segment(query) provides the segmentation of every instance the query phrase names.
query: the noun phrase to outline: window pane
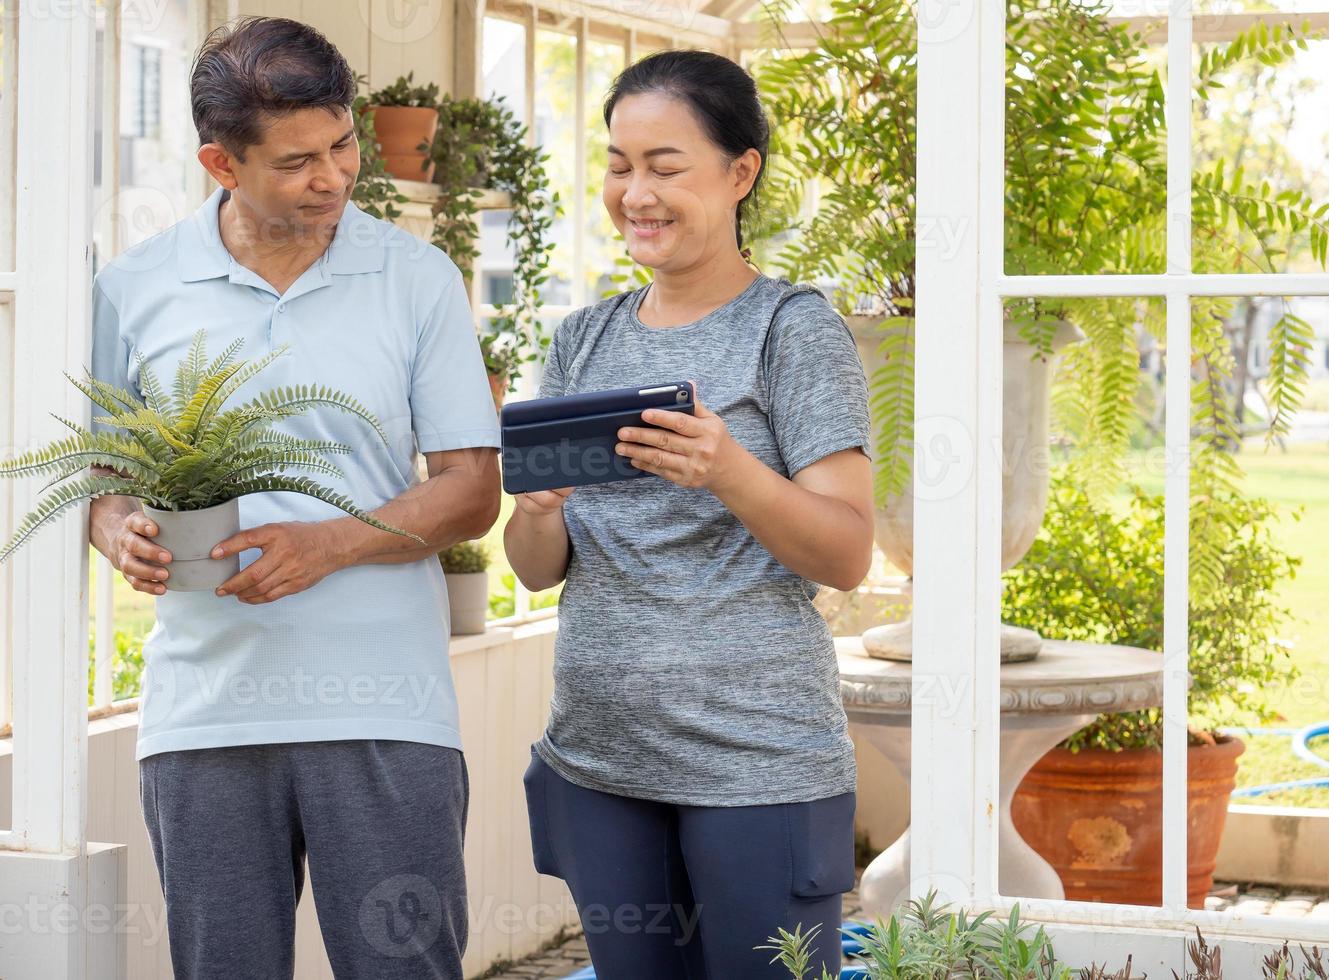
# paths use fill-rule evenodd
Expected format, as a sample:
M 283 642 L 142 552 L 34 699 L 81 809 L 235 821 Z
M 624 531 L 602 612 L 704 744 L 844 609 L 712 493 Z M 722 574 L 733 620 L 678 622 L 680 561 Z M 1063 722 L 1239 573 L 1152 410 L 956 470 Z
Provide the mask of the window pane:
M 586 88 L 586 121 L 587 151 L 585 268 L 584 273 L 585 299 L 591 304 L 607 293 L 619 291 L 609 276 L 615 271 L 615 259 L 626 254 L 624 243 L 601 200 L 604 174 L 607 168 L 608 133 L 603 118 L 603 103 L 614 80 L 625 67 L 625 50 L 622 45 L 590 40 L 587 47 Z
M 1193 136 L 1194 196 L 1193 260 L 1197 272 L 1324 272 L 1329 246 L 1329 215 L 1315 215 L 1329 200 L 1329 174 L 1323 165 L 1329 145 L 1329 40 L 1307 40 L 1303 51 L 1292 38 L 1302 36 L 1297 16 L 1290 16 L 1291 27 L 1272 22 L 1262 31 L 1258 26 L 1241 33 L 1245 53 L 1232 59 L 1233 40 L 1197 44 L 1198 83 L 1202 97 L 1197 101 Z
M 525 122 L 525 29 L 523 25 L 487 16 L 483 26 L 484 90 L 487 97 L 501 96 L 519 122 Z M 515 259 L 512 248 L 507 239 L 511 210 L 482 211 L 477 219 L 480 233 L 478 267 L 480 303 L 499 304 L 510 302 L 512 297 L 512 271 Z
M 484 91 L 487 96 L 502 96 L 518 121 L 524 121 L 526 116 L 525 93 L 525 41 L 526 31 L 524 25 L 492 17 L 485 17 L 483 27 L 483 55 Z
M 195 158 L 197 143 L 189 106 L 188 75 L 191 58 L 186 0 L 170 0 L 162 5 L 123 5 L 120 52 L 120 91 L 117 132 L 109 136 L 102 131 L 105 82 L 100 64 L 105 28 L 99 21 L 95 77 L 94 160 L 94 268 L 98 268 L 116 254 L 143 241 L 184 217 L 187 212 L 186 173 L 199 166 Z M 119 161 L 119 188 L 113 198 L 105 184 L 101 147 L 108 137 L 117 144 Z
M 546 166 L 552 192 L 558 193 L 565 213 L 554 222 L 551 233 L 550 277 L 545 290 L 545 301 L 552 304 L 567 304 L 572 302 L 574 211 L 572 206 L 575 160 L 575 123 L 576 41 L 572 36 L 539 29 L 536 39 L 536 79 L 535 132 L 536 140 L 550 156 Z

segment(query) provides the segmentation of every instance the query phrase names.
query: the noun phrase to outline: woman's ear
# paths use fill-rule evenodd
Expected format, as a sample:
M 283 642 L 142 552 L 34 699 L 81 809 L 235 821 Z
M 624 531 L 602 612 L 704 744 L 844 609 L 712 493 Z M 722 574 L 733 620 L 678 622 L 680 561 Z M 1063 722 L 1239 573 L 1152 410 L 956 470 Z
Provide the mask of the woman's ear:
M 748 195 L 756 181 L 762 165 L 762 156 L 755 148 L 750 148 L 734 159 L 730 165 L 730 174 L 734 182 L 733 189 L 736 195 L 735 202 L 740 201 Z

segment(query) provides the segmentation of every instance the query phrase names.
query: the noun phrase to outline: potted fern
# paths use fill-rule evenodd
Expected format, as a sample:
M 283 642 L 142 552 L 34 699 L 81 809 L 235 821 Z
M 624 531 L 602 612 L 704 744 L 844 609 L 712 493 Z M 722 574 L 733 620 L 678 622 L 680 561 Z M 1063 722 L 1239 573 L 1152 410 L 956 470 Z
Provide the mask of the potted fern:
M 488 575 L 489 555 L 484 545 L 476 541 L 462 541 L 438 553 L 445 575 L 449 602 L 451 634 L 472 634 L 484 632 L 488 608 Z
M 147 362 L 138 358 L 139 382 L 144 398 L 93 377 L 67 379 L 107 415 L 93 418 L 120 431 L 95 433 L 57 416 L 74 435 L 0 463 L 0 478 L 53 474 L 44 495 L 0 551 L 2 563 L 44 525 L 83 500 L 107 494 L 138 497 L 160 529 L 154 540 L 173 555 L 166 588 L 176 591 L 213 589 L 239 571 L 239 555 L 217 560 L 208 557 L 213 546 L 240 530 L 238 498 L 251 493 L 280 491 L 300 493 L 320 499 L 374 527 L 425 542 L 415 535 L 384 523 L 356 507 L 350 499 L 304 476 L 286 476 L 288 468 L 341 477 L 341 472 L 326 456 L 352 452 L 344 443 L 299 438 L 273 429 L 274 424 L 315 407 L 330 407 L 359 417 L 386 443 L 388 438 L 377 419 L 354 398 L 324 386 L 302 385 L 273 389 L 229 410 L 223 406 L 238 389 L 289 349 L 285 344 L 252 362 L 235 359 L 243 343 L 237 339 L 212 361 L 207 359 L 205 331 L 199 330 L 177 370 L 171 395 L 167 395 Z M 103 472 L 85 473 L 89 467 L 101 467 Z

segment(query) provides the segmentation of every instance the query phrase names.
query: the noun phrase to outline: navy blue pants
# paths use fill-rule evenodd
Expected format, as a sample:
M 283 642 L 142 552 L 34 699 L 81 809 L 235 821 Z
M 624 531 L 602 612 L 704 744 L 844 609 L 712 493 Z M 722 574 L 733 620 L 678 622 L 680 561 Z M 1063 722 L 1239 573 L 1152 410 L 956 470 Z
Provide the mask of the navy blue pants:
M 810 802 L 758 806 L 704 807 L 671 804 L 607 794 L 572 784 L 553 770 L 535 752 L 524 778 L 536 869 L 565 880 L 575 900 L 598 980 L 788 980 L 788 971 L 770 962 L 775 953 L 756 949 L 782 928 L 821 926 L 813 948 L 811 977 L 820 977 L 823 966 L 833 977 L 840 970 L 841 895 L 854 885 L 853 793 Z

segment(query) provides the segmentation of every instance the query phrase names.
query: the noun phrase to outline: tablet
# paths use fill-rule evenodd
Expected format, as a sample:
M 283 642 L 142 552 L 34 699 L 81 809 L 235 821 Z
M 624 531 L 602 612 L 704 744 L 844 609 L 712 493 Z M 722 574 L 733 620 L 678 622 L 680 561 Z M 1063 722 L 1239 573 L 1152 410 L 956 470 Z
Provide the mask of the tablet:
M 596 484 L 653 475 L 632 465 L 630 459 L 615 452 L 620 427 L 629 426 L 660 428 L 643 422 L 641 413 L 649 407 L 695 414 L 695 391 L 690 381 L 648 386 L 637 386 L 504 404 L 500 414 L 503 489 L 510 494 Z

